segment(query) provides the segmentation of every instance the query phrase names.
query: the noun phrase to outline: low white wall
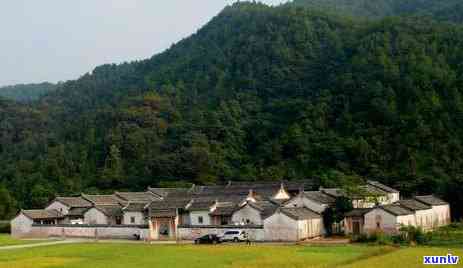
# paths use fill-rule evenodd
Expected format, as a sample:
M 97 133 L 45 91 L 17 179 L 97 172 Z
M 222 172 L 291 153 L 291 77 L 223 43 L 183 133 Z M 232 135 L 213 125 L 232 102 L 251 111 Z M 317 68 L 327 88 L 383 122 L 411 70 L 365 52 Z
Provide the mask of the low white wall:
M 63 225 L 52 225 L 48 226 L 44 225 L 33 225 L 28 233 L 24 233 L 21 237 L 34 238 L 48 238 L 52 237 L 69 238 L 80 238 L 103 239 L 134 239 L 136 235 L 140 235 L 141 239 L 147 239 L 149 230 L 148 227 L 144 228 L 137 226 L 91 226 L 75 225 L 71 226 Z
M 221 236 L 227 231 L 236 230 L 244 230 L 249 236 L 251 241 L 264 241 L 264 231 L 262 227 L 258 227 L 254 228 L 242 226 L 234 226 L 216 227 L 212 226 L 208 227 L 198 226 L 191 226 L 189 227 L 185 226 L 181 226 L 177 228 L 178 234 L 178 238 L 181 240 L 193 240 L 198 238 L 204 235 L 211 234 L 215 234 Z

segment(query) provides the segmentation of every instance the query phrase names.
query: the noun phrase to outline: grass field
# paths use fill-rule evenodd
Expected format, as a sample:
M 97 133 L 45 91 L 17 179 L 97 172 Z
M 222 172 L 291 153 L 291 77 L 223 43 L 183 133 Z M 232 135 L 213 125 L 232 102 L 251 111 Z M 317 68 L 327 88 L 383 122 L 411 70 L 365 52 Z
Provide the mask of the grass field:
M 416 248 L 400 248 L 355 245 L 341 246 L 276 246 L 254 245 L 249 247 L 244 245 L 202 246 L 186 245 L 182 246 L 172 245 L 113 244 L 73 244 L 4 251 L 0 251 L 0 268 L 39 268 L 52 267 L 75 268 L 124 268 L 131 267 L 142 268 L 147 267 L 190 268 L 227 267 L 234 268 L 283 267 L 287 268 L 296 267 L 363 267 L 386 268 L 403 267 L 409 268 L 422 267 L 422 255 L 447 255 L 447 249 L 422 247 Z M 463 256 L 463 249 L 452 250 L 453 255 Z
M 14 239 L 8 234 L 0 234 L 0 247 L 5 246 L 20 245 L 24 244 L 28 244 L 40 242 L 44 242 L 40 240 L 22 240 Z

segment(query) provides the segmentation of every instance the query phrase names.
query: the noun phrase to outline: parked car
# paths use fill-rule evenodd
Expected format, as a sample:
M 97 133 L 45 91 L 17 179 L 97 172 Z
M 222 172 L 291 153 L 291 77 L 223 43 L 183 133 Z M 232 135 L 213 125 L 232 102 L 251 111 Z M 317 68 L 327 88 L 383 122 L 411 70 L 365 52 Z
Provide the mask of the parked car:
M 226 241 L 240 242 L 246 240 L 246 235 L 245 231 L 242 231 L 233 230 L 229 231 L 226 231 L 222 237 L 221 235 L 221 240 L 225 242 Z
M 221 243 L 221 241 L 219 237 L 217 235 L 213 234 L 207 234 L 209 235 L 205 235 L 194 240 L 195 244 L 216 244 Z

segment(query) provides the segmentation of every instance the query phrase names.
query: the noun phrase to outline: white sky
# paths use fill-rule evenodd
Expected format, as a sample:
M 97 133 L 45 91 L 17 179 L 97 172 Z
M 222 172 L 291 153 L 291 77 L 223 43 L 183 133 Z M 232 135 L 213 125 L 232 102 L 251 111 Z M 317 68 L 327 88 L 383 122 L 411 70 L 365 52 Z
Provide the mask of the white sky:
M 192 34 L 216 15 L 228 4 L 235 2 L 235 0 L 0 0 L 0 85 L 49 81 L 54 82 L 74 79 L 100 65 L 106 63 L 116 63 L 147 58 L 164 50 L 174 43 Z M 287 0 L 262 0 L 268 4 L 278 4 Z

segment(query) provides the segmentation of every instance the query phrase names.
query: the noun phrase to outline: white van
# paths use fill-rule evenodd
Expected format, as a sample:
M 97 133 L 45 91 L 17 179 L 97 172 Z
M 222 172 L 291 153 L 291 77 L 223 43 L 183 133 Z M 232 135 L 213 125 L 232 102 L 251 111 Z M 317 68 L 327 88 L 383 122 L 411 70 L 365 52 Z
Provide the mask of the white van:
M 221 237 L 221 241 L 225 241 L 223 242 L 230 241 L 237 242 L 244 241 L 246 240 L 245 233 L 245 231 L 231 230 L 230 231 L 226 231 Z

